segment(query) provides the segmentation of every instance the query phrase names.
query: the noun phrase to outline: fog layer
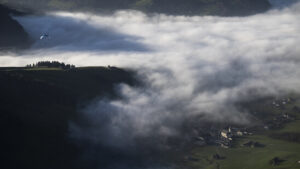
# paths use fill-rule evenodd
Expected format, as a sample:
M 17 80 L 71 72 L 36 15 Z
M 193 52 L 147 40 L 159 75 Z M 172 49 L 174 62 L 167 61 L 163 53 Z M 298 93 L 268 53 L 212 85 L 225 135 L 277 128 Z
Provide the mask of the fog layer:
M 166 137 L 180 135 L 180 128 L 186 122 L 197 117 L 201 117 L 199 123 L 204 120 L 247 124 L 251 122 L 247 110 L 241 110 L 235 106 L 237 102 L 249 100 L 265 96 L 286 94 L 290 92 L 299 92 L 300 80 L 299 56 L 300 50 L 298 46 L 300 42 L 300 7 L 298 3 L 289 8 L 277 9 L 272 10 L 267 13 L 246 17 L 193 17 L 160 15 L 148 16 L 138 11 L 121 11 L 109 16 L 102 16 L 84 13 L 68 13 L 62 12 L 50 13 L 46 16 L 30 16 L 16 18 L 36 41 L 32 48 L 23 52 L 1 54 L 0 61 L 0 66 L 21 66 L 42 60 L 56 60 L 80 66 L 89 66 L 110 65 L 134 69 L 146 86 L 133 88 L 122 84 L 117 88 L 123 99 L 115 101 L 108 101 L 104 99 L 94 101 L 82 111 L 83 120 L 88 121 L 89 126 L 82 127 L 76 124 L 72 123 L 70 127 L 72 137 L 110 146 L 122 147 L 134 144 L 137 139 L 150 137 L 162 139 Z M 48 33 L 50 38 L 43 40 L 38 39 L 44 33 Z

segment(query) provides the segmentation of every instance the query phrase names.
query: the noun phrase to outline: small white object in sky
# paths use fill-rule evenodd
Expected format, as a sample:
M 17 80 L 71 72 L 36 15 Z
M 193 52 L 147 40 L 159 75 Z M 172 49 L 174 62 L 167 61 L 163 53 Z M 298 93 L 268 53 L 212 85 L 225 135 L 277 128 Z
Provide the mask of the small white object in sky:
M 49 35 L 47 34 L 42 34 L 44 35 L 40 36 L 40 40 L 47 39 L 49 38 Z

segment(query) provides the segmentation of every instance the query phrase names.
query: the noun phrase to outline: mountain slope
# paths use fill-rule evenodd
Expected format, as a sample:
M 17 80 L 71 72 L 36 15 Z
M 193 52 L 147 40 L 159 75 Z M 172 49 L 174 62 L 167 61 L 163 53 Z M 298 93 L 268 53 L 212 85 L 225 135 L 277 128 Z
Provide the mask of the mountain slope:
M 24 48 L 29 46 L 30 41 L 28 36 L 21 25 L 9 15 L 14 14 L 22 14 L 18 12 L 10 9 L 4 6 L 0 5 L 0 26 L 1 24 L 0 31 L 0 49 L 11 48 Z
M 103 0 L 99 1 L 95 0 L 88 0 L 84 1 L 76 0 L 72 1 L 68 0 L 24 0 L 21 2 L 17 0 L 0 0 L 0 2 L 7 3 L 19 6 L 24 6 L 29 8 L 33 8 L 37 10 L 53 9 L 56 10 L 85 10 L 108 11 L 112 11 L 122 9 L 135 9 L 147 12 L 154 12 L 170 14 L 179 15 L 210 15 L 233 16 L 242 16 L 249 15 L 265 11 L 269 9 L 271 5 L 268 0 Z
M 269 2 L 264 0 L 230 0 L 232 1 L 224 0 L 189 0 L 185 1 L 179 0 L 173 0 L 171 3 L 170 0 L 141 0 L 136 3 L 137 8 L 142 8 L 152 12 L 156 12 L 173 14 L 192 15 L 210 15 L 233 16 L 240 16 L 249 15 L 268 10 L 270 6 Z
M 86 168 L 76 162 L 82 153 L 69 137 L 68 132 L 69 122 L 79 118 L 78 112 L 81 106 L 95 98 L 100 96 L 117 97 L 113 87 L 119 83 L 134 84 L 135 80 L 132 72 L 113 67 L 108 68 L 102 67 L 88 67 L 86 68 L 76 68 L 69 70 L 65 70 L 57 68 L 0 68 L 0 100 L 1 104 L 0 109 L 0 120 L 1 136 L 0 143 L 1 151 L 0 156 L 2 161 L 1 165 L 7 169 L 29 169 L 54 168 L 58 169 L 75 168 Z M 104 158 L 99 163 L 104 165 L 107 163 Z

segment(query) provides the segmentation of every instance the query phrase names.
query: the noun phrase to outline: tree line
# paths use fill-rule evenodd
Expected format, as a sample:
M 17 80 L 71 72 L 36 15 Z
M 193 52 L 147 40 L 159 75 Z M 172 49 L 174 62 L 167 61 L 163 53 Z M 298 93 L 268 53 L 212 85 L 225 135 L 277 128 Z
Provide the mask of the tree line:
M 70 69 L 74 69 L 75 67 L 75 65 L 68 64 L 62 63 L 64 62 L 52 61 L 39 61 L 39 62 L 27 65 L 25 66 L 28 68 L 39 68 L 43 67 L 52 68 Z

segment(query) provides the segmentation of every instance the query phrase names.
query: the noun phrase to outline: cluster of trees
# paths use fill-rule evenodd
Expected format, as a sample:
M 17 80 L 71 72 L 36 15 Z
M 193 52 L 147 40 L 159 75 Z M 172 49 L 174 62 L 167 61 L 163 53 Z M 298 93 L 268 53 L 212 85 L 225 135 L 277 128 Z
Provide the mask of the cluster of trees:
M 41 67 L 54 68 L 69 69 L 74 69 L 75 67 L 75 65 L 66 64 L 62 62 L 54 61 L 42 61 L 38 62 L 35 64 L 30 64 L 25 66 L 30 68 L 37 67 Z

